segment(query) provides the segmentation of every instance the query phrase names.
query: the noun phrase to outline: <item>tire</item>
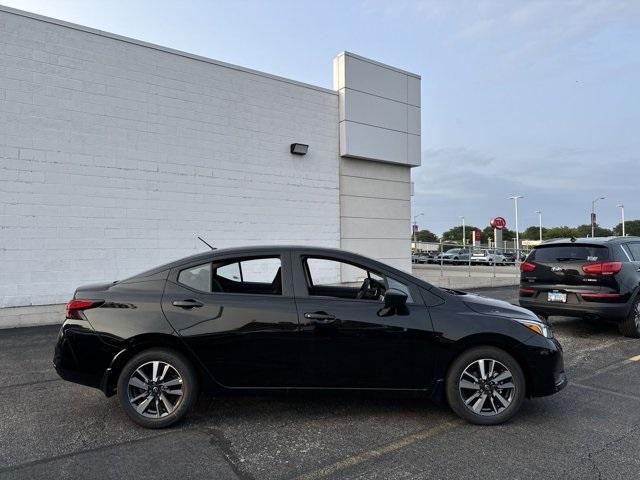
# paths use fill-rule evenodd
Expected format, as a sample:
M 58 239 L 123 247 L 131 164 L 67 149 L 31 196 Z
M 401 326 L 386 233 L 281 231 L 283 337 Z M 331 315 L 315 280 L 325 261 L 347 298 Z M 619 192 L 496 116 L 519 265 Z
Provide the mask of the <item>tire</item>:
M 183 419 L 191 408 L 197 396 L 198 387 L 196 374 L 190 362 L 182 355 L 175 351 L 163 348 L 153 348 L 142 352 L 136 355 L 127 362 L 120 373 L 117 386 L 117 395 L 121 405 L 127 415 L 136 423 L 146 428 L 158 429 L 167 427 Z
M 446 394 L 449 405 L 456 414 L 470 423 L 481 425 L 498 425 L 510 420 L 520 409 L 526 393 L 526 381 L 520 365 L 513 357 L 503 350 L 489 346 L 473 347 L 464 352 L 455 359 L 449 369 L 446 379 Z M 481 381 L 480 361 L 484 367 L 485 379 Z M 494 372 L 490 378 L 489 371 Z
M 622 321 L 618 325 L 619 332 L 623 335 L 627 337 L 636 338 L 640 338 L 640 294 L 634 302 L 627 318 Z

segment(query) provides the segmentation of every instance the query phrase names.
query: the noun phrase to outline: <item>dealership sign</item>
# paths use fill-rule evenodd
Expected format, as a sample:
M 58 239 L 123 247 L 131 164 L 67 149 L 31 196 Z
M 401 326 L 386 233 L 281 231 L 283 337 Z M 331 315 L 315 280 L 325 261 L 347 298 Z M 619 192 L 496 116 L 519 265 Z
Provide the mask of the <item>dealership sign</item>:
M 505 228 L 506 228 L 506 220 L 502 217 L 495 217 L 490 220 L 490 226 L 496 229 L 501 230 Z

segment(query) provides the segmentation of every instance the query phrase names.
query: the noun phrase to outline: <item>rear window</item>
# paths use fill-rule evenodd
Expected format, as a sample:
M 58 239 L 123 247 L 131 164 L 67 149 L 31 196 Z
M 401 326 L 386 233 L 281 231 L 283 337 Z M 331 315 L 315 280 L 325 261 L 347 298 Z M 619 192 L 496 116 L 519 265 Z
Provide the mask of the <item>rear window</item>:
M 553 245 L 555 246 L 541 247 L 537 248 L 532 251 L 528 259 L 530 261 L 534 261 L 542 263 L 547 262 L 582 261 L 589 262 L 604 261 L 609 259 L 609 251 L 608 247 L 587 245 Z

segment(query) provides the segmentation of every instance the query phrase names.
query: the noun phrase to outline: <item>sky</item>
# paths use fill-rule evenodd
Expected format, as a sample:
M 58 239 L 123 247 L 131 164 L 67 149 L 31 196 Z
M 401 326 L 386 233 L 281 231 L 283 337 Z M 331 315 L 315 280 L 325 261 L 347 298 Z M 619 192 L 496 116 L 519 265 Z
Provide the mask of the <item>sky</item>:
M 609 228 L 621 221 L 618 205 L 623 202 L 627 219 L 640 219 L 640 0 L 463 1 L 405 0 L 278 1 L 52 0 L 0 0 L 3 4 L 328 88 L 332 85 L 332 58 L 340 51 L 347 50 L 422 75 L 422 166 L 411 171 L 415 187 L 412 208 L 414 216 L 421 213 L 418 224 L 439 234 L 465 217 L 466 223 L 485 228 L 492 216 L 505 216 L 509 229 L 514 227 L 513 193 L 525 196 L 519 203 L 519 229 L 538 224 L 537 210 L 542 210 L 544 226 L 588 224 L 592 199 L 605 196 L 597 205 L 599 224 Z

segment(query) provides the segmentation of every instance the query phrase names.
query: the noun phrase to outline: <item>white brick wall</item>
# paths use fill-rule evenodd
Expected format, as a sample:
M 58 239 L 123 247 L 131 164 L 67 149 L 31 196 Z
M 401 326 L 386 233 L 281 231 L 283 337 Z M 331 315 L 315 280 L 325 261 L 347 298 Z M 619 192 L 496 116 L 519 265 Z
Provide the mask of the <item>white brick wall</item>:
M 0 21 L 0 307 L 65 302 L 78 284 L 118 279 L 164 262 L 205 249 L 194 237 L 199 234 L 218 246 L 277 243 L 311 244 L 338 247 L 340 243 L 338 120 L 338 96 L 331 92 L 130 42 L 13 13 L 2 8 Z M 307 156 L 292 156 L 287 149 L 292 141 L 310 144 Z

